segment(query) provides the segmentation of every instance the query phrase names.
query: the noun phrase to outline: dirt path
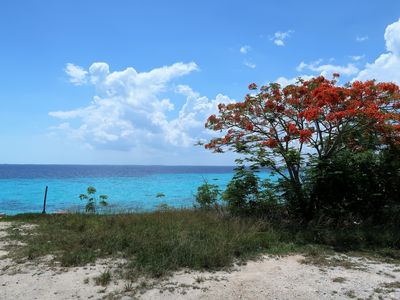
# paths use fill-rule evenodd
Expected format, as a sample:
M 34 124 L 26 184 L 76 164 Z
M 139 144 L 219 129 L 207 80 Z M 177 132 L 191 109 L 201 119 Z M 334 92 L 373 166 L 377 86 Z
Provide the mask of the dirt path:
M 301 263 L 304 257 L 299 255 L 280 258 L 266 257 L 258 261 L 253 261 L 243 266 L 236 266 L 234 271 L 202 272 L 182 271 L 165 280 L 154 282 L 143 279 L 131 283 L 115 278 L 121 262 L 102 260 L 93 265 L 75 268 L 63 268 L 52 262 L 51 257 L 44 258 L 40 261 L 17 263 L 8 258 L 7 246 L 12 242 L 7 239 L 7 230 L 13 224 L 0 221 L 0 299 L 14 300 L 23 299 L 130 299 L 265 299 L 359 299 L 400 299 L 400 265 L 381 263 L 359 258 L 340 256 L 332 257 L 337 261 L 347 262 L 333 266 L 319 266 Z M 95 279 L 109 269 L 113 278 L 106 288 L 95 284 Z

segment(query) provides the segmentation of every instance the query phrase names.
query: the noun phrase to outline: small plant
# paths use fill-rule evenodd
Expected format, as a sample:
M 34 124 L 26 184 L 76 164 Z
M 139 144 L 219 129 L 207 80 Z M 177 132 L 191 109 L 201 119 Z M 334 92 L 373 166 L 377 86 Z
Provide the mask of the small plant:
M 197 284 L 198 283 L 199 284 L 204 282 L 205 280 L 206 279 L 202 276 L 197 276 L 195 280 Z
M 132 281 L 131 281 L 127 283 L 125 283 L 124 288 L 124 292 L 130 292 L 134 290 L 134 286 Z
M 95 280 L 96 285 L 107 286 L 111 281 L 111 275 L 110 271 L 106 270 L 108 271 L 102 272 L 100 276 L 96 277 Z
M 195 197 L 196 201 L 200 208 L 205 209 L 210 209 L 213 205 L 217 204 L 218 199 L 220 192 L 219 188 L 218 190 L 218 185 L 213 184 L 209 184 L 206 180 L 204 180 L 204 184 L 198 187 L 196 196 Z
M 95 187 L 91 186 L 90 185 L 87 189 L 87 194 L 80 194 L 79 198 L 81 199 L 79 200 L 86 200 L 85 211 L 89 213 L 95 213 L 97 209 L 97 202 L 98 200 L 96 196 L 95 197 L 96 192 L 97 192 Z M 108 206 L 108 201 L 107 203 L 108 196 L 106 195 L 100 195 L 99 198 L 99 205 L 103 207 Z

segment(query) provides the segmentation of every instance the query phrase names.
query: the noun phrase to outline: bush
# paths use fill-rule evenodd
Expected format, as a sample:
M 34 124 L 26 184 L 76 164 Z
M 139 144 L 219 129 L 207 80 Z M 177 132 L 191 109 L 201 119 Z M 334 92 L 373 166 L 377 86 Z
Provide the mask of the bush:
M 308 181 L 305 187 L 309 196 L 310 209 L 314 210 L 314 218 L 324 218 L 335 224 L 347 224 L 363 222 L 378 224 L 382 223 L 391 224 L 399 224 L 396 216 L 400 206 L 399 194 L 400 190 L 400 163 L 398 158 L 400 153 L 399 149 L 393 148 L 379 151 L 367 150 L 360 152 L 352 152 L 346 149 L 334 156 L 329 161 L 321 162 L 308 170 L 307 177 Z
M 217 204 L 218 199 L 219 197 L 220 191 L 217 185 L 211 184 L 210 184 L 205 180 L 204 184 L 198 187 L 197 193 L 195 198 L 196 202 L 201 209 L 209 209 Z
M 260 178 L 256 175 L 254 170 L 249 170 L 241 166 L 236 169 L 236 172 L 233 178 L 222 195 L 222 199 L 227 202 L 228 210 L 234 215 L 250 216 L 267 217 L 271 217 L 271 210 L 279 211 L 279 207 L 275 190 L 275 186 L 268 180 L 261 181 Z

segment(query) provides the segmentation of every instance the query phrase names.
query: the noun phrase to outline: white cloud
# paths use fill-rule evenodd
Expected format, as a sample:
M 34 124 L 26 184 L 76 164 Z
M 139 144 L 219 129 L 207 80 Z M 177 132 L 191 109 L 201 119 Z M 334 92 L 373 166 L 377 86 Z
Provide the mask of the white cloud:
M 251 50 L 251 47 L 248 45 L 245 45 L 241 47 L 239 51 L 241 52 L 239 53 L 246 54 Z
M 297 71 L 300 72 L 307 68 L 311 67 L 314 68 L 320 64 L 323 60 L 322 59 L 318 59 L 318 60 L 312 62 L 308 64 L 306 64 L 306 63 L 302 61 L 296 68 Z
M 362 80 L 375 79 L 379 81 L 387 81 L 394 82 L 400 84 L 400 18 L 399 20 L 387 26 L 384 36 L 387 52 L 382 54 L 372 63 L 367 63 L 364 69 L 360 71 L 358 75 L 353 80 Z
M 298 80 L 299 76 L 300 77 L 304 80 L 309 80 L 313 78 L 315 76 L 307 75 L 301 75 L 292 78 L 280 77 L 274 81 L 279 84 L 283 87 L 287 86 L 288 85 L 296 84 Z
M 386 47 L 388 51 L 398 56 L 400 56 L 400 18 L 398 21 L 388 25 L 385 31 L 384 38 L 386 42 Z
M 302 62 L 297 66 L 296 70 L 300 72 L 307 69 L 313 72 L 319 73 L 321 75 L 326 77 L 330 77 L 333 73 L 338 73 L 341 75 L 353 75 L 358 73 L 358 68 L 354 65 L 350 63 L 345 66 L 336 65 L 328 64 L 323 64 L 321 65 L 322 60 L 319 60 L 314 62 L 308 63 Z
M 363 42 L 369 39 L 369 37 L 367 36 L 357 36 L 356 39 L 357 42 Z
M 208 130 L 204 129 L 204 124 L 208 116 L 217 112 L 218 104 L 222 103 L 226 104 L 235 102 L 232 99 L 225 95 L 219 94 L 213 99 L 209 100 L 206 96 L 202 96 L 197 92 L 193 91 L 192 88 L 186 85 L 179 85 L 176 90 L 176 92 L 186 97 L 186 101 L 179 111 L 178 117 L 162 124 L 168 142 L 174 145 L 178 145 L 189 146 L 196 142 L 207 134 L 212 134 L 212 132 L 208 132 Z
M 352 56 L 348 56 L 353 60 L 356 61 L 362 60 L 361 59 L 365 58 L 365 55 L 356 55 Z
M 146 147 L 154 149 L 160 149 L 175 146 L 189 146 L 202 137 L 209 137 L 209 133 L 204 128 L 204 122 L 209 115 L 217 112 L 217 104 L 222 102 L 226 103 L 233 102 L 229 97 L 219 94 L 213 99 L 201 96 L 188 86 L 179 85 L 174 92 L 187 98 L 185 102 L 177 111 L 171 100 L 161 96 L 164 92 L 173 90 L 171 81 L 199 69 L 195 63 L 176 63 L 172 65 L 154 69 L 148 72 L 139 72 L 130 67 L 120 71 L 111 72 L 107 63 L 93 63 L 86 74 L 87 78 L 86 82 L 95 87 L 96 94 L 88 106 L 68 111 L 59 111 L 49 112 L 50 116 L 63 120 L 57 129 L 69 137 L 80 141 L 85 145 L 96 148 L 104 148 L 116 150 L 129 150 L 136 147 Z
M 65 71 L 69 77 L 69 81 L 72 83 L 76 85 L 81 85 L 85 83 L 86 83 L 87 77 L 88 72 L 81 67 L 70 63 L 69 62 L 66 66 Z
M 256 68 L 256 64 L 255 64 L 248 60 L 244 60 L 243 63 L 244 65 L 252 69 L 255 69 Z
M 285 32 L 278 31 L 277 33 L 276 31 L 273 38 L 270 39 L 278 46 L 284 46 L 285 44 L 285 39 L 287 39 L 295 31 L 291 30 L 289 30 Z

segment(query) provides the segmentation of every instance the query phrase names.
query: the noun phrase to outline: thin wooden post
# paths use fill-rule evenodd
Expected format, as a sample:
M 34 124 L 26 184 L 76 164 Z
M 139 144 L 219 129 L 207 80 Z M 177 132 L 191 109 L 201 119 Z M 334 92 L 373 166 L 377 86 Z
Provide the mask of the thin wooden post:
M 46 214 L 46 205 L 47 197 L 48 187 L 47 185 L 45 189 L 44 200 L 42 214 Z

